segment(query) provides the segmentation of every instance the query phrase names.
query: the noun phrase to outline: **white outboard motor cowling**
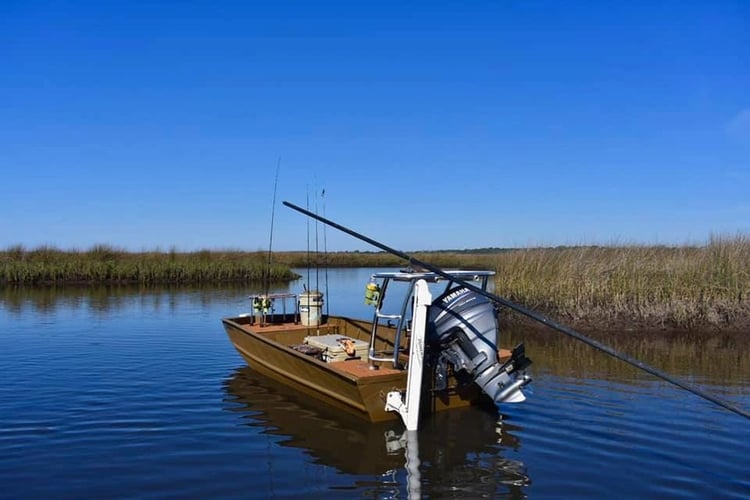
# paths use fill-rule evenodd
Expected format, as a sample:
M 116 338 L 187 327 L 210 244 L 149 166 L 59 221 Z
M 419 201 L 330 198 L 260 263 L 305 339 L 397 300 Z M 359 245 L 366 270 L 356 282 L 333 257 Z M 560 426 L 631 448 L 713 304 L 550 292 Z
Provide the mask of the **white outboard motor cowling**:
M 439 390 L 447 387 L 447 365 L 451 364 L 456 372 L 463 371 L 469 374 L 484 392 L 497 403 L 523 401 L 525 398 L 520 389 L 531 380 L 523 371 L 531 362 L 525 355 L 523 343 L 516 347 L 513 351 L 510 359 L 501 364 L 498 358 L 497 338 L 498 334 L 497 312 L 494 305 L 488 298 L 465 287 L 458 287 L 450 290 L 433 301 L 428 311 L 427 341 L 432 351 L 438 353 L 435 365 L 435 388 Z

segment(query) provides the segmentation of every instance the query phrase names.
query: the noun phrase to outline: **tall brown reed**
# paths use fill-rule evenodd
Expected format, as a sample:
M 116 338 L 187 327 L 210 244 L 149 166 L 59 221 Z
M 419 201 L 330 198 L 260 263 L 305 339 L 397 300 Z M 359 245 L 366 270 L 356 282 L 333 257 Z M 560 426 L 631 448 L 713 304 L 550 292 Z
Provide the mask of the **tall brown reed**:
M 598 246 L 517 250 L 495 256 L 495 267 L 498 272 L 496 287 L 498 293 L 532 308 L 573 320 L 591 321 L 599 324 L 635 322 L 654 326 L 688 328 L 710 325 L 719 326 L 750 322 L 750 239 L 742 234 L 735 237 L 713 236 L 705 245 L 673 247 L 655 246 Z

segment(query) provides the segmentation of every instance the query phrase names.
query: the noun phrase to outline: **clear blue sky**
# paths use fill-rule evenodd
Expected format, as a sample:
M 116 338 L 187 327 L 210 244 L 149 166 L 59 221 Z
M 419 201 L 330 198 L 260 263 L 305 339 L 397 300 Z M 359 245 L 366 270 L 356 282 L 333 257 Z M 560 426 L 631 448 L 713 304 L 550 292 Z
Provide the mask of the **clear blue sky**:
M 84 249 L 100 242 L 130 249 L 267 248 L 276 164 L 281 158 L 273 247 L 278 250 L 306 249 L 306 219 L 281 205 L 281 199 L 317 208 L 333 219 L 402 250 L 595 243 L 702 243 L 712 234 L 750 233 L 750 1 L 731 1 L 513 2 L 303 1 L 2 1 L 0 7 L 0 247 L 49 245 Z M 329 229 L 326 233 L 328 250 L 371 248 Z

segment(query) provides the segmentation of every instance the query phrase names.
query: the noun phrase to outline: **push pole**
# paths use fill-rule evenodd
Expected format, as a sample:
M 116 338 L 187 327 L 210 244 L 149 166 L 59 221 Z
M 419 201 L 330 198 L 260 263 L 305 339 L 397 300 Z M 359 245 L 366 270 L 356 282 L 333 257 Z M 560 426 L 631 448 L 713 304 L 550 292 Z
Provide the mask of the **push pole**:
M 341 231 L 391 254 L 408 261 L 412 266 L 421 267 L 446 279 L 451 280 L 495 302 L 601 351 L 626 363 L 685 390 L 745 418 L 750 419 L 750 412 L 710 394 L 705 392 L 700 389 L 667 374 L 633 357 L 618 351 L 613 348 L 586 336 L 541 314 L 499 296 L 486 291 L 460 278 L 451 276 L 438 267 L 418 259 L 386 245 L 312 212 L 284 200 L 284 205 L 290 208 Z

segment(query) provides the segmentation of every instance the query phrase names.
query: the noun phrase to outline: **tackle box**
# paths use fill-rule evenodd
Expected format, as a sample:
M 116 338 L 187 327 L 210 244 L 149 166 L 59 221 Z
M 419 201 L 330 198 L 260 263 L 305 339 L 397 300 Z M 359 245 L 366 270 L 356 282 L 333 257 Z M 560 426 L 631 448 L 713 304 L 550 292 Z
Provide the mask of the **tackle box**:
M 328 335 L 311 336 L 305 337 L 305 343 L 323 350 L 322 357 L 323 361 L 328 362 L 336 362 L 359 358 L 365 361 L 368 357 L 369 344 L 364 341 L 350 338 L 344 335 L 336 334 L 326 334 Z M 355 352 L 353 356 L 348 355 L 345 349 L 345 341 L 352 341 L 355 348 Z

